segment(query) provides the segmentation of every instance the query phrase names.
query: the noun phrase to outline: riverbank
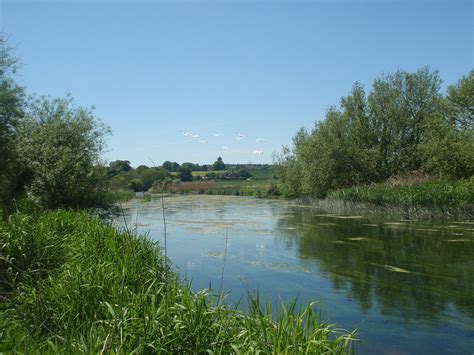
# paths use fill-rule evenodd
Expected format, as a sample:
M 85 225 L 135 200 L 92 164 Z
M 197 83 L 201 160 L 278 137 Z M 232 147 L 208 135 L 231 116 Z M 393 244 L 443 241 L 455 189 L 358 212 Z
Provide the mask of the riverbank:
M 326 209 L 370 212 L 380 214 L 396 214 L 406 218 L 432 218 L 436 217 L 447 218 L 474 218 L 474 176 L 468 179 L 453 181 L 433 181 L 409 184 L 400 184 L 396 185 L 388 183 L 368 185 L 336 190 L 329 192 L 326 198 L 321 200 L 314 200 L 310 202 Z
M 165 261 L 158 246 L 147 238 L 127 229 L 121 231 L 84 212 L 56 211 L 33 216 L 20 214 L 11 215 L 7 223 L 0 224 L 0 289 L 2 301 L 0 305 L 0 352 L 35 352 L 84 353 L 131 352 L 199 353 L 208 351 L 217 353 L 246 352 L 302 352 L 317 353 L 324 352 L 345 353 L 351 350 L 352 339 L 349 334 L 336 332 L 332 326 L 320 322 L 311 306 L 295 312 L 295 303 L 273 312 L 269 305 L 262 310 L 258 298 L 249 299 L 250 309 L 246 312 L 238 311 L 218 297 L 214 297 L 208 292 L 193 293 L 188 286 L 181 284 L 176 274 L 169 270 L 169 262 Z
M 367 216 L 378 215 L 393 215 L 402 218 L 420 218 L 424 219 L 437 218 L 449 219 L 454 218 L 470 219 L 474 218 L 474 176 L 473 178 L 454 181 L 434 181 L 396 184 L 390 183 L 384 183 L 333 190 L 328 193 L 325 198 L 301 197 L 294 200 L 299 204 L 304 204 L 321 208 L 331 213 L 363 214 Z M 191 194 L 253 196 L 262 198 L 275 197 L 280 195 L 277 184 L 269 179 L 257 180 L 201 181 L 173 184 L 168 187 L 168 192 L 172 194 Z

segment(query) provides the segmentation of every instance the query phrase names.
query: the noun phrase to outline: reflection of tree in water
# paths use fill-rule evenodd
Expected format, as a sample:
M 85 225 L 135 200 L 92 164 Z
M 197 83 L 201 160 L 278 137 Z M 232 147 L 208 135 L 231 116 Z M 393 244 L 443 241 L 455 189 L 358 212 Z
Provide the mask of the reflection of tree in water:
M 296 243 L 300 258 L 316 260 L 323 272 L 327 272 L 335 289 L 347 289 L 351 297 L 357 300 L 364 311 L 368 310 L 377 302 L 383 314 L 398 316 L 405 319 L 438 318 L 453 304 L 459 310 L 465 312 L 474 320 L 474 243 L 464 243 L 446 242 L 452 238 L 446 230 L 435 233 L 416 231 L 416 225 L 379 225 L 375 227 L 363 226 L 364 221 L 317 216 L 310 210 L 294 210 L 291 216 L 282 217 L 278 221 L 279 234 L 278 238 L 285 242 L 289 239 Z

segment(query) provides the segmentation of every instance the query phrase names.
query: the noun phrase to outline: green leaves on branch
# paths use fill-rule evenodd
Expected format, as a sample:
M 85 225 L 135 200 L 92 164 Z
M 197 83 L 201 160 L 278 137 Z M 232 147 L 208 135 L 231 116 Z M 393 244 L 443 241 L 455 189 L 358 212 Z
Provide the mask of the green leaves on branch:
M 29 103 L 27 114 L 19 122 L 16 149 L 21 167 L 28 178 L 24 186 L 27 196 L 43 207 L 50 209 L 65 207 L 78 208 L 98 207 L 106 204 L 106 170 L 100 166 L 100 157 L 105 145 L 105 137 L 110 132 L 108 127 L 95 118 L 91 110 L 75 105 L 71 97 L 57 98 L 41 97 L 32 99 Z
M 425 67 L 413 73 L 399 71 L 375 80 L 368 96 L 360 83 L 355 83 L 349 95 L 341 99 L 340 107 L 329 107 L 324 120 L 316 123 L 312 131 L 300 130 L 293 139 L 293 148 L 284 148 L 282 153 L 274 158 L 281 183 L 280 188 L 285 195 L 294 197 L 304 195 L 324 197 L 329 190 L 384 181 L 389 178 L 421 170 L 434 175 L 452 178 L 470 177 L 474 172 L 474 144 L 473 125 L 474 103 L 474 71 L 449 88 L 445 98 L 440 92 L 441 80 L 437 72 Z

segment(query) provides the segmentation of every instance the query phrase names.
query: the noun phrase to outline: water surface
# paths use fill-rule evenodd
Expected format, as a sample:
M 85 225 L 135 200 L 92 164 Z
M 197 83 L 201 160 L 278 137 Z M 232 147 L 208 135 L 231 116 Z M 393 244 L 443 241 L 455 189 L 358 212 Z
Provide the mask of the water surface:
M 219 288 L 224 257 L 226 230 L 228 235 L 223 284 L 231 300 L 237 300 L 249 290 L 256 290 L 274 300 L 291 300 L 297 295 L 302 302 L 322 301 L 324 318 L 346 329 L 358 328 L 358 337 L 363 341 L 356 345 L 357 352 L 367 354 L 472 354 L 474 350 L 474 222 L 464 221 L 442 223 L 384 219 L 368 219 L 359 215 L 344 216 L 326 213 L 322 210 L 286 201 L 227 196 L 200 196 L 166 196 L 167 246 L 168 256 L 177 267 L 182 276 L 192 280 L 193 289 Z M 157 197 L 147 203 L 136 200 L 124 206 L 127 224 L 145 232 L 163 245 L 163 226 L 161 200 Z

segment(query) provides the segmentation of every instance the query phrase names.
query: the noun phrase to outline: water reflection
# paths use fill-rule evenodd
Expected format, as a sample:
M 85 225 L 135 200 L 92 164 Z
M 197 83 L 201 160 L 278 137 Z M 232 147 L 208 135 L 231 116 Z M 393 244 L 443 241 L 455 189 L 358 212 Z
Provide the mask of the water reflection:
M 400 317 L 409 322 L 424 319 L 440 321 L 453 306 L 474 319 L 474 233 L 461 225 L 424 225 L 413 222 L 386 222 L 370 223 L 366 220 L 315 215 L 314 211 L 300 208 L 292 210 L 291 216 L 285 216 L 278 219 L 278 238 L 284 240 L 289 238 L 297 245 L 299 258 L 317 261 L 321 268 L 330 279 L 334 288 L 346 290 L 351 297 L 358 301 L 363 311 L 369 311 L 376 301 L 383 314 Z

